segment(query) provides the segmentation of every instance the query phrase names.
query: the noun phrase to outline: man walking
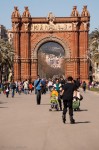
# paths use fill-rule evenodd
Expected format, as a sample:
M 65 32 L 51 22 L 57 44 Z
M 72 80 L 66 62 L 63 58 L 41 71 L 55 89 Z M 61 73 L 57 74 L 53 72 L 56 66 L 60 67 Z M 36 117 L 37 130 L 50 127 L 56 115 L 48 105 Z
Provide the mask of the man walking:
M 67 80 L 67 82 L 63 87 L 63 92 L 62 90 L 63 98 L 63 105 L 64 105 L 62 117 L 63 121 L 64 124 L 66 120 L 67 107 L 68 108 L 69 108 L 70 123 L 73 124 L 75 123 L 75 120 L 73 118 L 73 109 L 72 105 L 73 99 L 73 94 L 75 90 L 75 96 L 76 94 L 76 90 L 77 88 L 73 82 L 73 79 L 70 75 Z
M 41 90 L 42 82 L 39 75 L 37 76 L 37 80 L 34 81 L 34 85 L 36 92 L 35 93 L 36 95 L 37 105 L 40 105 L 41 101 Z

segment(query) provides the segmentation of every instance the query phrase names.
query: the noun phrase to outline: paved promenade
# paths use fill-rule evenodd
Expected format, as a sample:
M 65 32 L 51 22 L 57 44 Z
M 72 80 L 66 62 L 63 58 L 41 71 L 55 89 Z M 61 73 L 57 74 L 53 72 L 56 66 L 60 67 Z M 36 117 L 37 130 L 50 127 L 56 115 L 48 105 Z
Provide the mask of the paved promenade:
M 81 101 L 81 111 L 77 112 L 78 111 L 74 112 L 74 118 L 76 122 L 75 124 L 70 124 L 69 120 L 69 116 L 67 113 L 67 120 L 66 124 L 63 124 L 61 117 L 63 112 L 59 111 L 58 112 L 54 111 L 50 112 L 49 109 L 50 108 L 49 101 L 49 94 L 43 95 L 42 96 L 42 100 L 41 105 L 36 105 L 35 95 L 34 94 L 30 95 L 23 95 L 25 94 L 19 95 L 17 93 L 13 99 L 10 94 L 9 98 L 7 98 L 2 93 L 0 96 L 0 150 L 99 150 L 99 94 L 93 92 L 87 91 L 86 93 L 82 93 L 84 97 L 83 101 Z

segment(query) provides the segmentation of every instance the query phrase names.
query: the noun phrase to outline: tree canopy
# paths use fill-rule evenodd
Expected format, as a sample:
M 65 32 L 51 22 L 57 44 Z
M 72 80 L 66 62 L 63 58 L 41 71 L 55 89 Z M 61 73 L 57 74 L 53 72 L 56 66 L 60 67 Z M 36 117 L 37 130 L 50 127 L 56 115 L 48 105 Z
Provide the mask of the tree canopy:
M 95 63 L 96 61 L 99 62 L 99 30 L 97 27 L 89 36 L 89 46 L 91 58 Z
M 13 46 L 7 41 L 2 40 L 4 39 L 0 39 L 0 76 L 7 76 L 6 79 L 8 77 L 9 73 L 9 69 L 11 69 L 13 65 L 14 51 Z M 0 77 L 0 80 L 2 80 L 2 77 Z

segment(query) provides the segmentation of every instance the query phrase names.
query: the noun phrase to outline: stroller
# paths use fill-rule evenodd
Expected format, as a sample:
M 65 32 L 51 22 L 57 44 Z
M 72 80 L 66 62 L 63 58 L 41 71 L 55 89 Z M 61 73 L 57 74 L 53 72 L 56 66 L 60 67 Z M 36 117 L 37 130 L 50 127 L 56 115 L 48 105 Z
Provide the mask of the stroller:
M 80 101 L 77 97 L 75 98 L 74 96 L 73 101 L 73 105 L 72 103 L 74 111 L 79 110 L 80 110 Z
M 58 111 L 59 110 L 58 97 L 58 93 L 53 87 L 53 89 L 50 96 L 50 100 L 51 108 L 48 110 L 51 111 L 53 110 L 51 109 L 56 110 Z
M 81 92 L 77 91 L 77 95 L 76 97 L 74 93 L 73 99 L 73 103 L 72 106 L 74 110 L 74 111 L 79 110 L 80 110 L 80 102 L 83 98 L 83 96 L 79 93 Z
M 54 94 L 53 96 L 51 96 L 50 100 L 51 108 L 48 110 L 52 111 L 52 109 L 54 109 L 58 111 L 59 110 L 58 103 L 58 96 L 57 98 Z

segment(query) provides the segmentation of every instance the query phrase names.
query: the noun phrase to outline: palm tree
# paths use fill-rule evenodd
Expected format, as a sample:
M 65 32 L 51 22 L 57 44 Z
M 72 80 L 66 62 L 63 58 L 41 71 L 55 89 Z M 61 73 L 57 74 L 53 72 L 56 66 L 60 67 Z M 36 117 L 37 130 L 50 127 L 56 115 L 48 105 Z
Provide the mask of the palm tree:
M 90 53 L 92 61 L 95 61 L 97 59 L 98 56 L 99 59 L 98 55 L 99 57 L 99 30 L 97 27 L 89 36 L 89 45 Z M 96 56 L 97 56 L 97 57 L 96 57 Z
M 99 47 L 98 48 L 99 44 L 99 29 L 97 27 L 89 36 L 89 45 L 92 50 L 96 52 L 97 52 L 97 51 Z
M 93 71 L 91 72 L 94 72 L 94 75 L 96 79 L 97 69 L 99 65 L 99 30 L 97 27 L 89 36 L 89 50 L 90 48 L 89 54 L 89 58 L 91 62 L 91 65 L 93 69 L 92 68 Z
M 2 81 L 2 77 L 1 76 L 3 75 L 7 77 L 8 77 L 9 71 L 9 69 L 11 69 L 13 65 L 14 50 L 12 46 L 8 41 L 4 41 L 3 39 L 0 39 L 0 76 L 1 74 L 0 78 Z

